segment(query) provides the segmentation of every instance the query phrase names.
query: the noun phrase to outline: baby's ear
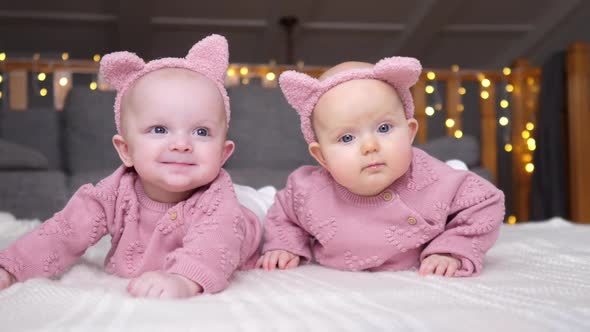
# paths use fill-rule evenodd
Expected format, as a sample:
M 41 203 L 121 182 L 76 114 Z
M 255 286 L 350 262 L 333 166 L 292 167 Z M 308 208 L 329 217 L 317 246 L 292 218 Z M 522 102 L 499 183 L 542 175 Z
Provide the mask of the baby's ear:
M 132 167 L 133 165 L 133 161 L 130 155 L 129 150 L 128 144 L 123 136 L 119 134 L 115 134 L 112 139 L 112 142 L 123 164 L 128 167 Z
M 312 109 L 308 104 L 311 100 L 313 95 L 319 90 L 320 84 L 318 80 L 305 74 L 294 71 L 287 71 L 280 74 L 279 81 L 280 87 L 290 105 L 301 115 L 310 116 Z
M 320 144 L 317 142 L 313 142 L 308 145 L 308 151 L 311 156 L 324 168 L 328 168 L 328 166 L 321 150 Z
M 125 52 L 116 52 L 105 55 L 100 62 L 99 74 L 106 82 L 117 90 L 123 87 L 123 86 L 128 79 L 130 75 L 143 69 L 146 63 L 139 57 L 136 54 L 124 51 Z
M 377 76 L 378 77 L 388 82 L 397 88 L 411 88 L 418 80 L 423 67 L 417 59 L 408 57 L 391 57 L 380 60 L 374 67 L 374 71 Z
M 197 65 L 202 70 L 206 72 L 202 73 L 209 78 L 223 85 L 229 62 L 228 42 L 224 36 L 213 34 L 203 39 L 197 43 L 191 48 L 186 57 L 186 60 Z

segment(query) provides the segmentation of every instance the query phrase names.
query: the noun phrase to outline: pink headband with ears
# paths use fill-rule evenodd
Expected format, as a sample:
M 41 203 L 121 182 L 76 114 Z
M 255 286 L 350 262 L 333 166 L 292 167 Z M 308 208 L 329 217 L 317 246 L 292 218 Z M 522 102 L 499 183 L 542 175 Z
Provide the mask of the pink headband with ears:
M 146 63 L 134 53 L 126 52 L 116 52 L 105 55 L 100 62 L 100 75 L 113 87 L 117 90 L 117 94 L 114 107 L 116 130 L 121 133 L 120 122 L 121 102 L 126 92 L 138 79 L 155 70 L 166 68 L 178 68 L 187 69 L 203 75 L 214 82 L 223 97 L 226 114 L 226 123 L 229 127 L 230 113 L 229 97 L 224 86 L 224 81 L 228 66 L 228 44 L 226 39 L 219 35 L 210 35 L 195 44 L 190 50 L 185 58 L 163 58 Z
M 363 69 L 353 69 L 339 73 L 323 81 L 320 81 L 305 74 L 294 71 L 287 71 L 281 74 L 279 80 L 280 87 L 288 102 L 300 115 L 302 133 L 308 144 L 316 141 L 311 124 L 311 116 L 314 109 L 321 96 L 326 92 L 339 84 L 356 79 L 375 79 L 383 81 L 389 84 L 396 90 L 403 104 L 406 118 L 412 118 L 414 113 L 414 105 L 410 89 L 417 81 L 422 70 L 420 62 L 416 58 L 402 57 L 391 57 L 380 60 L 373 68 Z

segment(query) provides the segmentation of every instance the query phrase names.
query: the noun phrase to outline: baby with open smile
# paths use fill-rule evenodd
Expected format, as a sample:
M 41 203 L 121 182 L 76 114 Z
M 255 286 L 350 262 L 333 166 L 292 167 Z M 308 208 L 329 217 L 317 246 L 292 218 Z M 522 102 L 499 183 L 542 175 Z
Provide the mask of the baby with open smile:
M 221 291 L 228 286 L 235 271 L 253 266 L 257 258 L 262 229 L 255 214 L 238 202 L 230 176 L 222 167 L 234 150 L 234 143 L 226 137 L 230 118 L 229 98 L 223 85 L 228 65 L 228 46 L 225 37 L 212 35 L 194 45 L 185 58 L 163 58 L 146 63 L 136 55 L 128 52 L 117 52 L 103 56 L 100 68 L 101 74 L 117 91 L 114 109 L 117 131 L 112 140 L 123 165 L 96 185 L 86 184 L 75 193 L 63 210 L 0 252 L 0 290 L 18 282 L 37 277 L 57 277 L 74 264 L 87 248 L 95 244 L 104 236 L 110 236 L 112 246 L 105 260 L 105 271 L 130 280 L 126 289 L 131 296 L 154 298 L 180 298 Z

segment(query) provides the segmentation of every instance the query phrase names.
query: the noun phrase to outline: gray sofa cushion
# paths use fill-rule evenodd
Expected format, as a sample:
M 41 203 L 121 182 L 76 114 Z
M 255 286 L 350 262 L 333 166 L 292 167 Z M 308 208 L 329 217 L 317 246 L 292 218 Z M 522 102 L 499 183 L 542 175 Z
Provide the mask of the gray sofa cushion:
M 1 126 L 2 138 L 15 143 L 23 145 L 38 151 L 43 154 L 47 161 L 50 169 L 58 170 L 62 168 L 62 156 L 60 146 L 60 128 L 59 128 L 62 112 L 57 112 L 51 107 L 34 107 L 26 111 L 14 111 L 4 110 L 2 115 Z
M 105 169 L 86 172 L 80 172 L 72 175 L 68 178 L 67 189 L 70 195 L 72 195 L 83 185 L 90 183 L 95 185 L 101 180 L 112 174 L 115 170 L 115 168 L 110 169 Z
M 35 150 L 19 144 L 0 139 L 0 169 L 4 170 L 9 169 L 19 169 L 23 170 L 38 169 L 48 169 L 49 164 L 47 158 L 41 153 Z
M 297 113 L 289 106 L 280 90 L 276 88 L 272 89 L 256 85 L 246 85 L 228 89 L 232 112 L 228 137 L 236 142 L 236 150 L 226 164 L 229 169 L 243 168 L 278 169 L 293 170 L 299 166 L 307 164 L 316 164 L 308 152 L 307 145 L 300 131 L 300 122 Z
M 432 156 L 443 161 L 454 159 L 458 159 L 466 163 L 469 168 L 480 165 L 480 148 L 478 142 L 473 136 L 466 135 L 459 139 L 451 137 L 442 137 L 431 140 L 425 144 L 417 145 L 417 147 L 423 150 Z
M 69 94 L 64 107 L 64 130 L 65 168 L 70 174 L 106 169 L 114 169 L 119 166 L 121 162 L 111 142 L 113 136 L 116 132 L 114 121 L 113 108 L 115 96 L 115 92 L 91 91 L 85 87 L 74 87 Z
M 469 170 L 487 180 L 493 183 L 491 172 L 487 169 L 482 167 L 473 167 L 475 168 L 470 168 Z
M 0 190 L 0 211 L 7 211 L 13 214 L 18 218 L 37 218 L 44 220 L 50 217 L 55 213 L 63 209 L 69 197 L 66 191 L 65 185 L 66 181 L 63 173 L 58 171 L 28 171 L 20 170 L 18 171 L 4 171 L 0 172 L 0 183 L 2 183 L 2 188 L 10 188 L 10 190 Z

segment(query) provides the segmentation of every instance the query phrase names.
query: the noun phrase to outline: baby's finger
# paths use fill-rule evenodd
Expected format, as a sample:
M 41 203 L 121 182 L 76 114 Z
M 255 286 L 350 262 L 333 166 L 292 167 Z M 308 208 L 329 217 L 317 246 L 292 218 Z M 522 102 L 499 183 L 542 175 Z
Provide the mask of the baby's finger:
M 290 260 L 292 255 L 286 252 L 281 252 L 281 253 L 278 258 L 278 265 L 279 269 L 285 269 L 285 268 L 287 264 Z
M 270 252 L 266 252 L 263 259 L 263 267 L 265 271 L 269 271 L 270 267 L 270 260 L 271 254 Z
M 178 298 L 179 296 L 174 294 L 174 292 L 168 289 L 163 289 L 161 293 L 159 297 L 159 298 L 163 299 L 167 299 Z
M 453 277 L 455 273 L 458 269 L 459 267 L 459 263 L 455 261 L 454 261 L 450 263 L 445 274 L 445 277 Z
M 146 295 L 150 285 L 146 283 L 144 279 L 140 277 L 133 280 L 132 281 L 132 285 L 130 282 L 130 287 L 128 287 L 128 291 L 132 296 L 137 297 L 143 297 Z
M 158 284 L 151 284 L 146 294 L 145 295 L 146 298 L 160 298 L 161 295 L 164 290 L 164 286 L 163 288 L 162 285 Z
M 435 275 L 443 276 L 445 273 L 447 269 L 448 265 L 448 261 L 444 260 L 439 260 L 434 272 Z
M 9 283 L 8 277 L 6 273 L 4 271 L 0 270 L 0 289 L 4 289 L 4 288 L 8 287 Z
M 255 265 L 256 270 L 257 269 L 262 267 L 263 263 L 264 256 L 260 256 L 257 261 Z
M 4 269 L 0 268 L 0 289 L 8 288 L 9 287 L 16 282 L 16 278 L 10 273 Z
M 294 268 L 298 266 L 300 261 L 300 256 L 296 256 L 290 260 L 285 267 L 285 269 L 289 269 Z
M 130 292 L 134 287 L 135 283 L 137 279 L 138 278 L 134 278 L 130 280 L 127 286 L 127 291 Z
M 269 270 L 271 271 L 275 269 L 277 265 L 279 257 L 281 253 L 282 252 L 278 250 L 271 253 L 269 261 Z
M 435 266 L 436 266 L 433 261 L 426 259 L 422 262 L 422 263 L 419 270 L 419 274 L 422 276 L 425 276 L 433 273 Z

